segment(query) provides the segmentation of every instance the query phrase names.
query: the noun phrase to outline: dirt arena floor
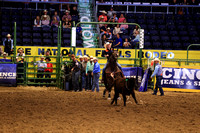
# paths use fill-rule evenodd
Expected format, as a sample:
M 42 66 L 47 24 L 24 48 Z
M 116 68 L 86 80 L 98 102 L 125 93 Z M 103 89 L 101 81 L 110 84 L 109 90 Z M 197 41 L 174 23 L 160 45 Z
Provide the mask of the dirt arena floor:
M 25 132 L 29 133 L 34 132 L 36 133 L 41 132 L 54 132 L 77 133 L 127 133 L 162 132 L 192 132 L 190 133 L 200 132 L 200 93 L 165 92 L 165 96 L 153 96 L 151 91 L 140 93 L 142 92 L 136 92 L 136 96 L 140 104 L 139 106 L 135 104 L 132 97 L 125 108 L 121 99 L 116 106 L 110 105 L 110 100 L 102 98 L 102 87 L 100 93 L 94 92 L 66 92 L 54 88 L 26 87 L 8 88 L 10 87 L 0 87 L 0 132 Z

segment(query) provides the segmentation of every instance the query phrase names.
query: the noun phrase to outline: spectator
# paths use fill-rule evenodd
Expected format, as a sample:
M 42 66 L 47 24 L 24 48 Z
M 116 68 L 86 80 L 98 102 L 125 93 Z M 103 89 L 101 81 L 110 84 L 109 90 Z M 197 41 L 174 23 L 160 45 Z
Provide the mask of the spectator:
M 103 15 L 102 17 L 101 15 L 99 23 L 100 22 L 105 22 L 104 19 Z M 100 28 L 104 26 L 104 24 L 99 24 L 99 26 Z
M 58 22 L 60 21 L 60 17 L 58 15 L 57 11 L 55 11 L 53 16 L 52 17 L 53 20 L 55 16 L 56 17 Z
M 48 20 L 46 15 L 44 15 L 42 22 L 41 20 L 42 26 L 42 27 L 46 27 L 44 26 L 49 27 L 50 21 L 51 20 Z
M 129 43 L 128 38 L 125 38 L 125 42 L 123 43 L 123 47 L 126 48 L 130 48 L 131 46 L 130 41 Z
M 198 5 L 198 2 L 195 0 L 191 0 L 189 3 L 189 5 Z
M 87 91 L 88 89 L 88 87 L 87 82 L 86 82 L 88 77 L 86 75 L 86 69 L 88 61 L 88 56 L 85 55 L 83 56 L 84 60 L 82 63 L 82 69 L 81 74 L 82 72 L 81 76 L 82 74 L 82 90 L 86 89 L 84 90 Z
M 8 55 L 12 54 L 13 50 L 13 40 L 11 39 L 11 35 L 9 34 L 7 34 L 7 38 L 5 38 L 4 42 L 3 40 L 4 52 L 8 53 Z
M 110 19 L 112 17 L 115 12 L 113 9 L 113 6 L 112 8 L 111 6 L 110 11 L 109 10 L 107 15 Z
M 121 24 L 120 28 L 121 30 L 122 31 L 128 29 L 128 25 L 126 24 Z M 123 23 L 126 23 L 126 19 L 124 19 Z
M 138 31 L 140 30 L 138 26 L 136 25 L 134 30 L 133 31 L 133 35 L 134 37 L 136 35 L 136 31 L 140 32 Z
M 24 79 L 25 72 L 24 69 L 24 57 L 21 57 L 21 61 L 19 57 L 16 57 L 17 65 L 17 82 L 19 83 L 23 83 Z M 23 78 L 23 79 L 22 80 L 22 78 Z
M 0 48 L 0 55 L 4 54 L 3 53 L 3 51 L 1 47 Z
M 112 14 L 114 15 L 109 19 L 109 22 L 114 22 L 112 23 L 118 22 L 118 19 L 116 13 Z M 113 24 L 109 25 L 113 28 L 115 25 Z
M 122 38 L 121 40 L 119 33 L 118 35 L 117 33 L 117 37 L 114 44 L 116 44 L 112 47 L 115 48 L 122 48 L 123 44 Z
M 79 60 L 82 65 L 83 62 L 84 61 L 82 56 L 79 56 Z
M 50 56 L 50 51 L 48 49 L 45 53 L 45 56 L 48 57 Z
M 125 15 L 121 14 L 119 20 L 118 18 L 118 23 L 120 23 L 124 22 L 125 17 L 123 16 Z
M 183 7 L 185 8 L 182 8 L 184 14 L 188 14 L 189 12 L 188 11 L 188 7 Z M 182 0 L 184 1 L 180 4 L 184 5 L 188 5 L 190 4 L 186 1 L 188 0 Z
M 78 25 L 76 31 L 78 33 L 81 35 L 82 35 L 82 27 L 81 29 L 80 25 Z
M 85 83 L 89 86 L 87 87 L 89 91 L 90 90 L 92 89 L 92 74 L 94 66 L 93 60 L 93 56 L 90 56 L 90 58 L 89 62 L 87 62 L 86 70 L 86 74 L 87 78 L 86 77 L 87 81 L 86 82 L 88 83 Z
M 50 22 L 50 16 L 46 14 L 49 12 L 46 10 L 43 11 L 44 15 L 41 16 L 41 19 L 42 21 L 46 19 L 47 20 Z
M 99 11 L 103 14 L 99 16 L 98 20 L 100 21 L 100 20 L 102 16 L 104 17 L 103 22 L 107 22 L 108 20 L 106 15 L 107 13 L 104 9 L 103 11 Z
M 38 15 L 34 21 L 34 27 L 41 27 L 41 21 L 39 16 Z
M 112 14 L 114 15 L 109 19 L 109 22 L 118 22 L 118 19 L 116 13 Z
M 73 6 L 73 8 L 71 12 L 71 16 L 78 16 L 78 14 L 77 7 L 75 6 Z
M 53 72 L 53 64 L 49 62 L 52 60 L 48 57 L 45 58 L 45 59 L 47 63 L 47 68 L 45 70 L 45 78 L 49 78 L 50 79 L 46 79 L 46 87 L 50 87 L 49 86 L 51 82 L 51 74 L 49 74 Z
M 44 56 L 41 56 L 39 61 L 38 61 L 35 63 L 34 64 L 35 67 L 37 64 L 37 78 L 43 78 L 44 76 L 44 71 L 46 67 L 47 69 L 47 65 L 45 61 L 44 60 Z M 36 79 L 36 83 L 40 82 L 39 86 L 40 84 L 40 86 L 43 86 L 41 84 L 42 82 L 43 84 L 43 80 L 41 79 Z M 36 85 L 34 86 L 38 86 L 38 85 Z
M 52 22 L 51 21 L 51 26 L 53 26 L 58 27 L 59 21 L 58 22 L 57 17 L 54 16 Z
M 0 59 L 0 62 L 8 62 L 7 59 L 8 61 L 7 56 L 9 55 L 5 52 L 0 56 L 3 56 L 3 59 Z
M 25 56 L 23 48 L 21 48 L 18 50 L 17 57 L 24 57 Z
M 106 44 L 107 40 L 105 33 L 102 37 L 102 46 L 104 46 Z
M 99 92 L 99 84 L 100 70 L 100 66 L 98 62 L 98 60 L 95 56 L 93 59 L 94 64 L 93 73 L 92 71 L 93 81 L 92 92 L 94 92 L 96 86 L 96 92 Z
M 101 35 L 101 36 L 105 34 L 106 35 L 106 39 L 109 40 L 113 39 L 112 38 L 112 33 L 110 31 L 110 27 L 109 27 L 105 30 L 107 31 L 102 32 Z
M 71 28 L 71 22 L 69 22 L 68 18 L 65 18 L 65 22 L 63 22 L 63 28 Z
M 113 31 L 113 34 L 116 35 L 123 32 L 121 30 L 119 24 L 117 24 Z
M 132 40 L 132 48 L 134 48 L 136 44 L 140 41 L 140 36 L 138 31 L 136 31 L 134 37 L 135 35 L 135 39 Z
M 66 14 L 62 17 L 62 21 L 65 22 L 67 17 L 68 21 L 70 21 L 71 23 L 72 18 L 70 14 L 69 15 L 70 11 L 66 10 L 65 13 Z
M 72 70 L 71 68 L 72 76 L 72 83 L 74 91 L 77 92 L 79 91 L 79 84 L 80 72 L 81 66 L 80 62 L 77 61 L 74 54 L 71 55 L 72 63 Z

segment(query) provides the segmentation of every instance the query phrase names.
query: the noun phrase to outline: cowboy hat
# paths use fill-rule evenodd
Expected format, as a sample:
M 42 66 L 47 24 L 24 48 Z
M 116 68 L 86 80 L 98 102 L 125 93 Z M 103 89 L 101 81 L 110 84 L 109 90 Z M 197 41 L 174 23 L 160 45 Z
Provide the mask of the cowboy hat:
M 90 56 L 90 58 L 95 58 L 92 56 Z
M 68 13 L 66 12 L 70 13 L 70 11 L 66 10 L 65 13 Z
M 44 56 L 43 55 L 39 58 L 43 58 L 44 60 Z
M 86 55 L 84 55 L 83 58 L 88 58 L 88 56 Z
M 1 56 L 5 55 L 8 56 L 8 53 L 4 52 Z
M 106 47 L 106 46 L 110 44 L 111 46 L 112 44 L 113 43 L 106 42 L 104 45 L 105 49 Z
M 93 61 L 96 60 L 98 61 L 98 58 L 94 57 L 93 60 Z
M 107 30 L 110 30 L 110 27 L 108 27 Z
M 159 58 L 156 58 L 152 61 L 159 61 L 160 62 Z
M 42 12 L 48 12 L 46 9 Z
M 107 13 L 104 9 L 103 11 L 99 11 L 102 13 L 107 14 Z
M 7 34 L 7 37 L 11 37 L 11 35 L 9 34 Z
M 79 58 L 80 59 L 84 57 L 80 55 Z

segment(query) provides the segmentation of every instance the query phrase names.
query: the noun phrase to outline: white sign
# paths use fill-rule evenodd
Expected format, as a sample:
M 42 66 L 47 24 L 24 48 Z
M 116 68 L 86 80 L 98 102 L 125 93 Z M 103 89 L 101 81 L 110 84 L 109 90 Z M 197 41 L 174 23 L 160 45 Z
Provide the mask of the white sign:
M 72 40 L 70 41 L 72 41 L 71 45 L 72 47 L 76 47 L 76 27 L 72 27 Z
M 144 48 L 144 29 L 140 29 L 140 35 L 139 48 Z

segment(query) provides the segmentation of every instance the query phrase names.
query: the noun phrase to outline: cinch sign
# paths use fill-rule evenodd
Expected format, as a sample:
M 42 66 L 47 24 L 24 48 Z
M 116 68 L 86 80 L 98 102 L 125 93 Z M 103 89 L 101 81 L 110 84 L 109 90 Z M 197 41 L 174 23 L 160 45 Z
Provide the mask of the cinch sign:
M 173 88 L 192 89 L 196 89 L 200 90 L 200 69 L 196 69 L 180 68 L 176 68 L 164 67 L 163 69 L 163 73 L 162 86 L 168 88 Z

